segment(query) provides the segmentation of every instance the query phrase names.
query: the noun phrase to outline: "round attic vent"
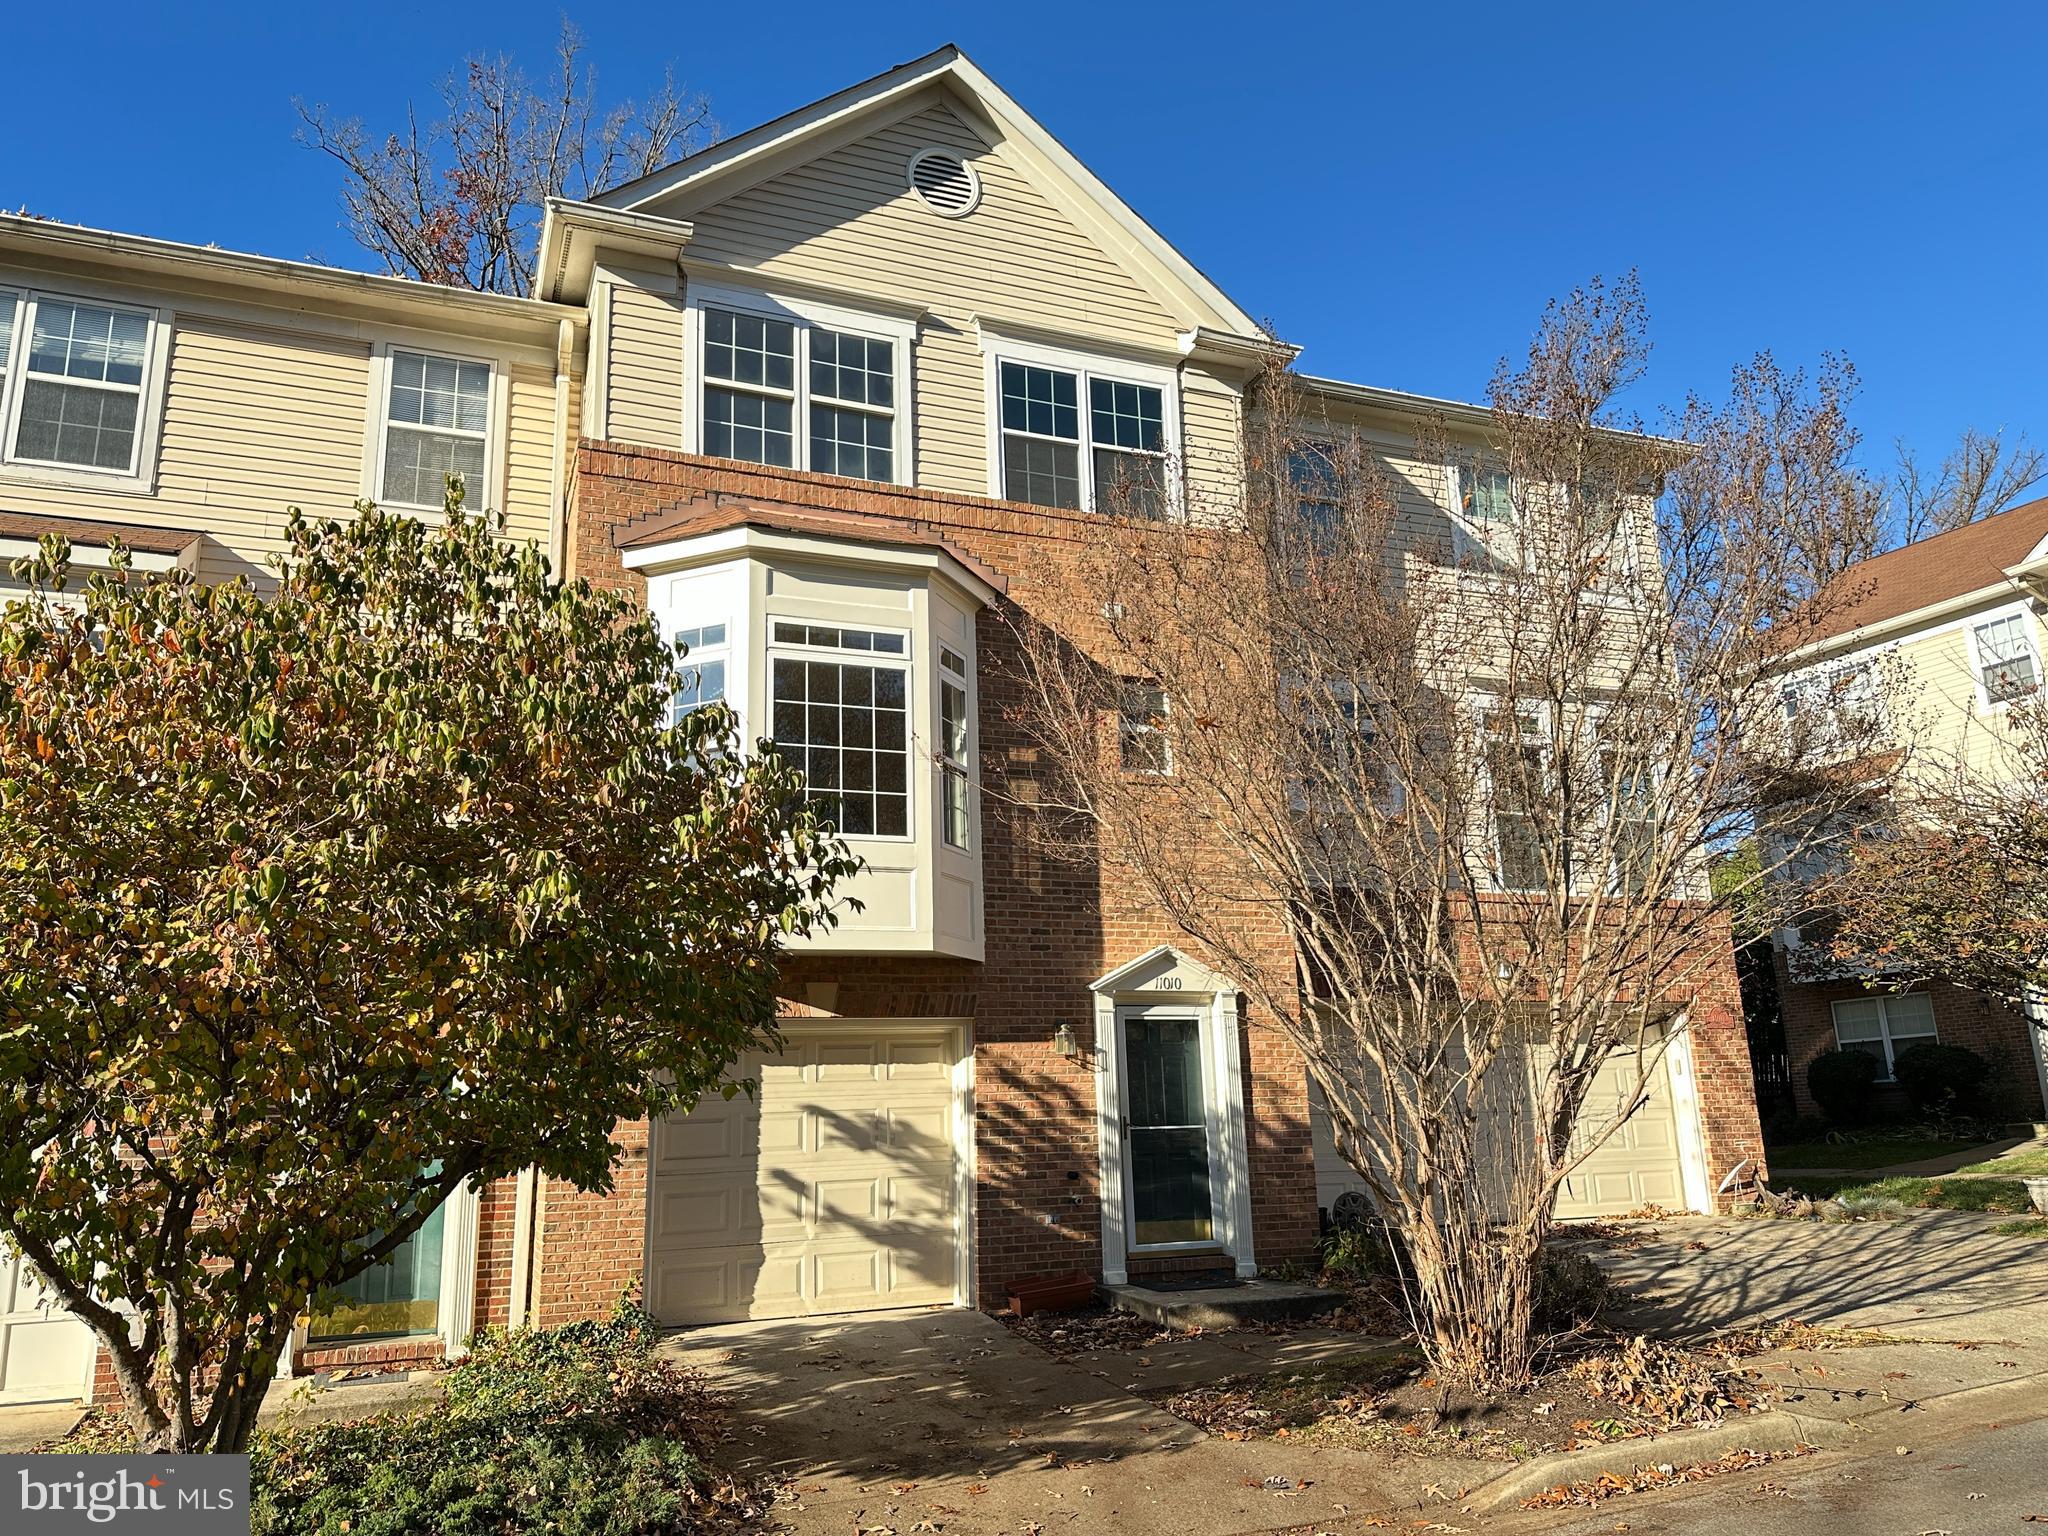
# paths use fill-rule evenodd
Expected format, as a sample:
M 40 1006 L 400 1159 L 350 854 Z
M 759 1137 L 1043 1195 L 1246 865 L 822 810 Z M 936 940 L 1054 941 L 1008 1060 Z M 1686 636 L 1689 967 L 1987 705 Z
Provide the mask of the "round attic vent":
M 907 168 L 907 183 L 920 199 L 936 213 L 949 218 L 963 217 L 974 210 L 981 196 L 981 185 L 978 175 L 959 155 L 947 149 L 929 148 L 912 155 Z

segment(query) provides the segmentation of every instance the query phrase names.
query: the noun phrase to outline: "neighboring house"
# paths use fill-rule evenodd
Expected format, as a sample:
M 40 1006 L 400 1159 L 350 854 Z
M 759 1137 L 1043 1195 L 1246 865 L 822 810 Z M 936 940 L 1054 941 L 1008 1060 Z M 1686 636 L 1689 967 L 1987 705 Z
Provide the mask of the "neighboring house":
M 2043 684 L 2044 612 L 2048 612 L 2048 497 L 1859 563 L 1836 581 L 1834 605 L 1817 636 L 1796 654 L 1797 670 L 1782 694 L 1788 714 L 1808 709 L 1878 711 L 1880 729 L 1907 754 L 1905 777 L 1941 778 L 1960 772 L 1993 778 L 2014 770 L 2005 719 L 2014 703 L 2039 697 Z M 1990 1059 L 2018 1114 L 2040 1116 L 2048 1088 L 2042 1033 L 2019 1012 L 1986 995 L 1936 983 L 1900 992 L 1883 987 L 1880 977 L 1834 958 L 1825 913 L 1801 926 L 1787 926 L 1775 935 L 1778 976 L 1793 1092 L 1801 1112 L 1816 1113 L 1805 1075 L 1814 1057 L 1837 1048 L 1865 1051 L 1881 1062 L 1880 1082 L 1889 1084 L 1894 1056 L 1916 1042 L 1934 1041 L 1966 1047 Z
M 1052 863 L 982 795 L 982 765 L 1025 752 L 1005 690 L 1003 605 L 1030 602 L 1027 573 L 1071 544 L 1073 524 L 1111 481 L 1145 486 L 1159 515 L 1234 493 L 1245 388 L 1281 347 L 958 51 L 947 47 L 585 204 L 551 204 L 542 238 L 540 298 L 519 303 L 0 220 L 0 261 L 25 243 L 57 268 L 23 286 L 71 293 L 70 263 L 132 247 L 127 291 L 157 327 L 123 520 L 203 531 L 202 574 L 242 568 L 287 500 L 325 509 L 375 489 L 394 338 L 310 319 L 344 307 L 415 306 L 414 326 L 475 333 L 410 350 L 489 362 L 498 435 L 483 448 L 516 535 L 549 538 L 575 573 L 638 595 L 696 663 L 686 705 L 717 697 L 803 762 L 868 864 L 849 889 L 864 905 L 833 931 L 791 945 L 784 1053 L 741 1063 L 761 1092 L 616 1133 L 625 1153 L 614 1193 L 596 1198 L 530 1175 L 453 1202 L 409 1254 L 325 1303 L 304 1360 L 400 1360 L 432 1353 L 482 1322 L 554 1322 L 604 1311 L 630 1286 L 672 1323 L 1000 1300 L 1007 1281 L 1075 1268 L 1112 1280 L 1182 1271 L 1247 1273 L 1313 1252 L 1320 1212 L 1346 1185 L 1295 1050 L 1104 868 Z M 1712 1205 L 1723 1179 L 1761 1153 L 1732 967 L 1660 1067 L 1651 1102 L 1567 1190 L 1565 1215 Z M 1404 512 L 1452 546 L 1489 537 L 1484 409 L 1332 381 L 1307 381 L 1315 410 L 1371 439 L 1403 481 Z M 169 288 L 215 266 L 297 289 L 288 314 L 197 320 Z M 183 393 L 246 370 L 181 368 L 221 331 L 263 351 L 262 388 L 200 406 Z M 0 508 L 104 516 L 109 496 L 53 501 L 0 464 Z M 1470 442 L 1441 463 L 1415 446 L 1425 422 Z M 326 413 L 285 440 L 272 427 Z

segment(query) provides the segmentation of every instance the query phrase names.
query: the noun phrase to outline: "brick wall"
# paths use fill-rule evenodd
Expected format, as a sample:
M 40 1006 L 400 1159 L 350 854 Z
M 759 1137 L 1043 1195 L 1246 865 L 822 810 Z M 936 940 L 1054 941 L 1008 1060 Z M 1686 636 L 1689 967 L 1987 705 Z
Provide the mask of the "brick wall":
M 2025 1016 L 1984 994 L 1935 982 L 1922 988 L 1931 996 L 1938 1040 L 1972 1050 L 1992 1063 L 1993 1081 L 2006 1096 L 2000 1110 L 2017 1118 L 2035 1118 L 2044 1114 L 2039 1080 Z M 1836 1048 L 1832 1004 L 1837 1000 L 1870 996 L 1872 991 L 1857 980 L 1798 982 L 1791 980 L 1783 950 L 1776 955 L 1776 968 L 1795 1099 L 1801 1114 L 1819 1114 L 1807 1085 L 1807 1069 L 1816 1056 Z M 1902 1093 L 1881 1089 L 1880 1108 L 1904 1109 Z
M 1093 1042 L 1092 979 L 1163 942 L 1185 942 L 1155 915 L 1132 907 L 1100 861 L 1058 859 L 986 806 L 982 835 L 987 960 L 981 964 L 938 958 L 798 957 L 788 965 L 783 989 L 793 1011 L 815 1013 L 808 998 L 831 996 L 830 1013 L 847 1017 L 968 1017 L 974 1020 L 977 1125 L 975 1225 L 979 1300 L 993 1306 L 1010 1280 L 1101 1264 L 1095 1074 L 1086 1057 L 1062 1060 L 1052 1051 L 1052 1032 L 1062 1021 Z M 570 570 L 596 584 L 639 596 L 645 583 L 623 567 L 613 540 L 619 529 L 688 503 L 719 497 L 913 521 L 1010 578 L 1009 602 L 1031 604 L 1019 577 L 1085 538 L 1085 514 L 691 458 L 682 454 L 586 441 L 580 445 L 569 505 Z M 1317 1219 L 1303 1064 L 1292 1044 L 1271 1022 L 1246 1008 L 1241 1039 L 1257 1260 L 1266 1265 L 1310 1253 Z M 603 1310 L 640 1272 L 646 1169 L 645 1127 L 621 1130 L 630 1154 L 616 1195 L 607 1201 L 550 1191 L 536 1294 L 543 1323 Z M 1713 1180 L 1761 1150 L 1731 953 L 1693 1008 L 1693 1049 Z M 1007 688 L 1009 631 L 998 615 L 984 613 L 980 624 L 982 759 L 989 766 L 1024 744 Z

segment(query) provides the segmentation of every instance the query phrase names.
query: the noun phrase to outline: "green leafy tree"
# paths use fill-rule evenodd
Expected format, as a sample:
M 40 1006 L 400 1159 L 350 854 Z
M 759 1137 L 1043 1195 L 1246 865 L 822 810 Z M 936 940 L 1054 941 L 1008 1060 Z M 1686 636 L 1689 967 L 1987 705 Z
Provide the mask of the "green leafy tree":
M 353 521 L 310 523 L 293 511 L 276 593 L 115 570 L 62 597 L 68 551 L 54 540 L 27 566 L 39 593 L 0 618 L 0 1230 L 110 1350 L 128 1418 L 145 1450 L 231 1451 L 245 1446 L 274 1364 L 309 1296 L 390 1256 L 453 1190 L 531 1166 L 590 1191 L 613 1180 L 615 1123 L 691 1105 L 745 1049 L 773 1039 L 779 944 L 832 921 L 832 888 L 854 865 L 804 799 L 799 776 L 771 756 L 738 752 L 731 715 L 712 707 L 670 722 L 679 657 L 628 599 L 556 580 L 538 550 L 508 547 L 451 492 L 448 518 L 433 524 L 360 506 Z

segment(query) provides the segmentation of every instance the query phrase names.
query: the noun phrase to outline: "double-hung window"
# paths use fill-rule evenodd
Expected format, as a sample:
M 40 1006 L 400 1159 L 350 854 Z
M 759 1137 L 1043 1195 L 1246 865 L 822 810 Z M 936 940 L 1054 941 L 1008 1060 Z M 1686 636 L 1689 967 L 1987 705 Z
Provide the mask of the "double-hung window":
M 137 474 L 153 359 L 153 311 L 29 291 L 0 290 L 0 401 L 6 402 L 5 457 L 7 463 L 133 476 Z
M 1101 510 L 1154 519 L 1166 516 L 1170 507 L 1169 454 L 1173 425 L 1168 418 L 1169 392 L 1165 383 L 1118 377 L 1113 367 L 1102 371 L 999 357 L 995 364 L 996 412 L 999 428 L 1000 493 L 1005 499 L 1056 508 Z
M 679 669 L 680 681 L 674 701 L 674 718 L 679 721 L 692 711 L 725 700 L 728 656 L 727 625 L 719 622 L 678 629 L 673 639 L 686 649 Z
M 698 428 L 699 450 L 710 456 L 888 483 L 898 481 L 899 352 L 906 340 L 803 319 L 790 312 L 771 314 L 706 302 L 697 308 L 701 345 L 702 392 Z
M 909 782 L 908 643 L 903 633 L 780 619 L 771 621 L 771 736 L 785 759 L 805 773 L 808 797 L 825 803 L 838 830 L 851 836 L 906 837 L 909 833 Z
M 1883 1079 L 1891 1079 L 1897 1056 L 1910 1046 L 1937 1041 L 1937 1030 L 1930 996 L 1923 993 L 1880 995 L 1838 1000 L 1831 1005 L 1839 1048 L 1871 1055 L 1881 1064 Z
M 1513 481 L 1509 473 L 1504 467 L 1482 461 L 1468 461 L 1459 466 L 1457 474 L 1459 509 L 1468 523 L 1478 528 L 1510 525 L 1514 517 Z
M 2013 612 L 1974 626 L 1973 635 L 1980 681 L 1987 704 L 2007 703 L 2035 696 L 2041 689 L 2041 674 L 2038 657 L 2029 631 L 2029 618 L 2022 612 Z
M 1124 771 L 1156 775 L 1172 773 L 1172 750 L 1167 724 L 1169 701 L 1163 690 L 1148 683 L 1133 680 L 1125 682 L 1120 693 L 1118 726 L 1120 764 Z
M 488 363 L 394 348 L 389 353 L 389 377 L 382 437 L 382 460 L 377 499 L 386 505 L 435 509 L 442 507 L 450 478 L 464 485 L 466 510 L 480 511 L 487 482 L 492 408 L 492 367 Z
M 1550 763 L 1549 744 L 1540 713 L 1528 710 L 1490 712 L 1486 718 L 1489 748 L 1488 758 L 1497 877 L 1501 888 L 1514 891 L 1540 890 L 1546 885 L 1545 852 L 1542 825 Z
M 1304 546 L 1322 555 L 1336 550 L 1344 519 L 1344 493 L 1335 446 L 1320 442 L 1305 442 L 1296 446 L 1289 455 L 1288 472 Z
M 968 664 L 965 658 L 949 646 L 938 647 L 940 763 L 943 787 L 941 832 L 946 845 L 963 851 L 971 848 L 972 812 L 969 767 L 969 713 Z

